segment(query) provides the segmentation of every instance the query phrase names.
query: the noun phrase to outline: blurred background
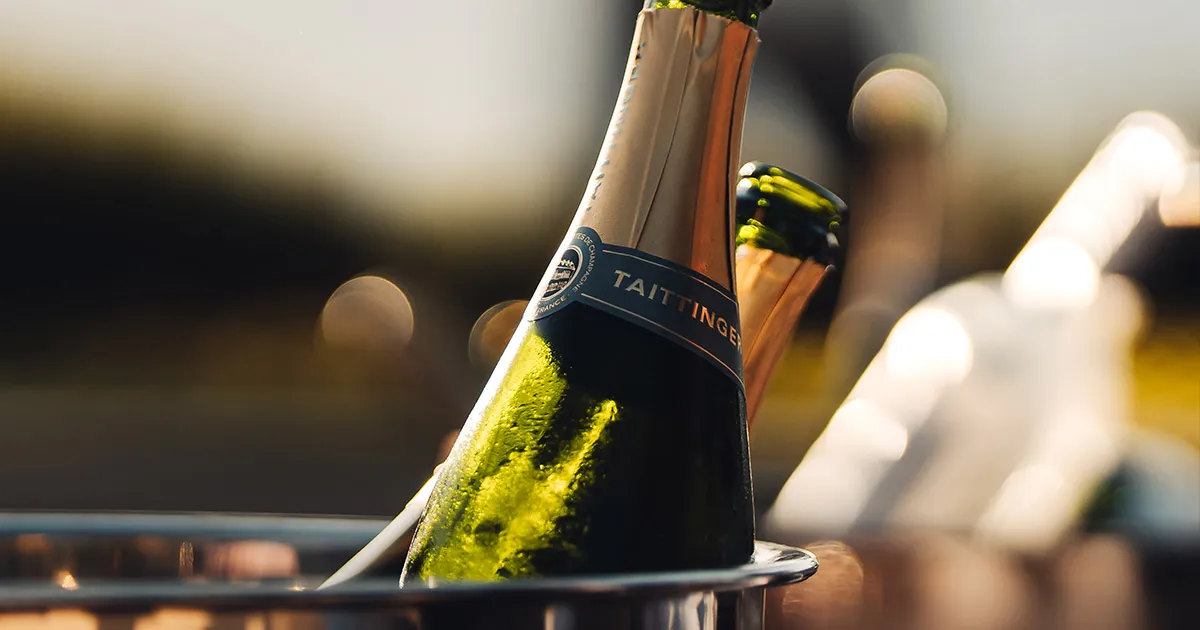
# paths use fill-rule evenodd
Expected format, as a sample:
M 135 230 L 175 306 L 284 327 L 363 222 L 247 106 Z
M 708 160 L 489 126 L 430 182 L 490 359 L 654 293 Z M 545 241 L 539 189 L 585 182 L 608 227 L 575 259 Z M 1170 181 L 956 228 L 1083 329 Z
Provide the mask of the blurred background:
M 471 344 L 472 326 L 493 305 L 528 297 L 573 215 L 606 130 L 641 0 L 460 0 L 451 3 L 282 1 L 0 0 L 0 509 L 198 510 L 391 516 L 428 476 L 444 435 L 460 426 L 494 362 Z M 752 438 L 756 491 L 765 531 L 784 543 L 932 531 L 1003 550 L 971 564 L 946 539 L 899 547 L 1009 582 L 976 581 L 978 590 L 1026 601 L 1054 570 L 999 571 L 1061 549 L 1064 531 L 1111 533 L 1095 556 L 1061 555 L 1090 576 L 1137 557 L 1152 594 L 1181 606 L 1195 592 L 1200 515 L 1200 179 L 1195 144 L 1200 138 L 1200 4 L 1187 0 L 1099 3 L 1082 0 L 776 0 L 764 17 L 741 154 L 802 172 L 839 193 L 851 207 L 845 265 L 813 300 L 773 381 Z M 871 370 L 904 342 L 915 356 L 968 354 L 952 384 L 931 376 L 904 387 L 931 396 L 900 435 L 860 405 L 848 412 L 888 464 L 872 464 L 872 481 L 847 490 L 847 468 L 814 471 L 822 433 L 869 387 Z M 1105 235 L 1078 276 L 1070 252 L 1015 260 L 1054 208 L 1074 209 L 1066 196 L 1125 117 L 1141 109 L 1157 135 L 1120 156 L 1130 187 L 1079 187 L 1093 199 L 1123 199 L 1111 222 L 1076 220 L 1062 230 Z M 892 543 L 854 543 L 858 552 L 912 567 Z M 1059 441 L 1097 455 L 1058 467 Z M 939 612 L 954 627 L 1000 627 Z M 905 313 L 926 334 L 899 338 Z M 1045 314 L 1045 295 L 1078 298 Z M 1020 291 L 1043 277 L 1042 303 Z

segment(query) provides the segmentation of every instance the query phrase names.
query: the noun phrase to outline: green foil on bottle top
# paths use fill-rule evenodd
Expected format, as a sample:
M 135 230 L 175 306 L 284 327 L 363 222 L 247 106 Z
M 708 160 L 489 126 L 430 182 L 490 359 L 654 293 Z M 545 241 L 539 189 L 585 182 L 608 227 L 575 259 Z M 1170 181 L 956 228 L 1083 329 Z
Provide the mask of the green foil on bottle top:
M 759 162 L 749 162 L 740 169 L 738 176 L 736 208 L 738 227 L 736 238 L 738 245 L 749 245 L 804 259 L 811 259 L 827 265 L 833 265 L 840 246 L 838 235 L 846 212 L 845 203 L 830 191 L 801 176 L 776 166 Z
M 732 20 L 741 22 L 753 27 L 757 24 L 761 12 L 771 5 L 772 0 L 649 0 L 646 4 L 646 8 L 661 9 L 678 9 L 691 7 L 702 11 Z

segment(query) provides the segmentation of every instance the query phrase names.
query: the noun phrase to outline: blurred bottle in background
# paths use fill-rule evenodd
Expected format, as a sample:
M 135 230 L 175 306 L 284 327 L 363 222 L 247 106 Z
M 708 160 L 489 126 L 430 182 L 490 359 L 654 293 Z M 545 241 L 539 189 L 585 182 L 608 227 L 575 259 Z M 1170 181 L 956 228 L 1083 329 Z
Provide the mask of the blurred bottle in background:
M 843 232 L 848 251 L 834 300 L 832 320 L 826 335 L 813 331 L 804 336 L 805 352 L 819 352 L 821 357 L 791 369 L 804 372 L 805 381 L 788 387 L 780 383 L 776 398 L 767 400 L 764 421 L 771 440 L 761 436 L 755 452 L 762 455 L 756 474 L 765 508 L 818 436 L 899 317 L 935 286 L 941 253 L 940 240 L 946 171 L 944 149 L 948 120 L 947 105 L 926 61 L 909 55 L 888 55 L 871 63 L 859 73 L 842 120 L 851 136 L 849 154 L 854 156 L 847 187 L 856 210 Z
M 944 142 L 948 123 L 948 108 L 939 87 L 930 77 L 929 64 L 914 55 L 888 55 L 869 64 L 859 75 L 847 122 L 860 151 L 861 165 L 854 184 L 856 213 L 851 238 L 855 244 L 848 257 L 837 309 L 825 347 L 829 395 L 840 401 L 874 355 L 899 317 L 935 286 L 940 256 L 945 170 Z
M 787 483 L 762 523 L 764 535 L 794 542 L 830 537 L 863 542 L 882 535 L 914 555 L 900 554 L 909 561 L 929 553 L 929 539 L 914 547 L 912 535 L 948 536 L 975 546 L 950 545 L 977 559 L 985 549 L 1002 550 L 986 573 L 994 587 L 952 595 L 948 589 L 963 584 L 948 567 L 940 601 L 959 601 L 959 622 L 977 601 L 976 619 L 992 614 L 1002 580 L 1032 581 L 1014 587 L 1013 611 L 1024 601 L 1027 623 L 1046 613 L 1032 602 L 1054 598 L 1050 573 L 1014 571 L 1013 560 L 1048 557 L 1080 531 L 1094 494 L 1127 454 L 1131 425 L 1131 366 L 1133 350 L 1146 321 L 1145 305 L 1137 288 L 1126 278 L 1102 271 L 1160 194 L 1165 173 L 1174 172 L 1188 151 L 1179 129 L 1160 115 L 1137 113 L 1119 125 L 1003 275 L 985 274 L 949 286 L 922 300 L 898 322 L 825 431 Z M 1108 598 L 1110 620 L 1135 618 L 1130 598 Z M 1021 615 L 1007 621 L 1021 624 Z

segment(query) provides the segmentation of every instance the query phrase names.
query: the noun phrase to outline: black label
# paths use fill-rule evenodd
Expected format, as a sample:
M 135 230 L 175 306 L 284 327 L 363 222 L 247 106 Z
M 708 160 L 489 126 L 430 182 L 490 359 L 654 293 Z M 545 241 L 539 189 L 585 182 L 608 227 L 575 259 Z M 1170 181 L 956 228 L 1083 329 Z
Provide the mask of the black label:
M 531 313 L 533 321 L 546 316 L 575 301 L 581 301 L 666 337 L 709 361 L 731 376 L 743 389 L 740 320 L 736 298 L 727 290 L 691 269 L 635 249 L 602 243 L 596 231 L 582 226 L 560 251 L 545 289 Z

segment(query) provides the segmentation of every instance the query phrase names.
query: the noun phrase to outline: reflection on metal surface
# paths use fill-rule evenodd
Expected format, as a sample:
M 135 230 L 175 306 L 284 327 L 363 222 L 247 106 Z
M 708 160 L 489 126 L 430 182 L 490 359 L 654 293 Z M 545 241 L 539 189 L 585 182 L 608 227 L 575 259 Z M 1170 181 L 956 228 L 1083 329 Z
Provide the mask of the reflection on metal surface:
M 140 616 L 135 619 L 132 630 L 207 630 L 212 627 L 213 616 L 209 613 L 200 609 L 176 608 L 162 608 L 149 615 Z
M 194 548 L 191 542 L 183 542 L 179 548 L 179 565 L 180 575 L 186 577 L 191 577 L 194 573 Z
M 203 573 L 208 577 L 238 580 L 291 577 L 299 575 L 300 568 L 298 554 L 294 547 L 274 541 L 258 540 L 245 540 L 211 545 L 206 550 L 206 560 Z
M 54 580 L 59 586 L 65 590 L 75 590 L 79 588 L 79 586 L 74 576 L 68 571 L 62 570 L 55 575 Z
M 387 560 L 389 555 L 408 550 L 406 544 L 400 550 L 396 549 L 397 543 L 410 533 L 422 514 L 434 487 L 441 466 L 440 464 L 394 519 L 385 526 L 367 543 L 361 549 L 357 549 L 351 558 L 318 586 L 318 590 L 332 587 L 346 582 L 370 571 L 380 563 Z
M 86 611 L 70 609 L 59 609 L 42 613 L 8 613 L 0 612 L 0 630 L 100 630 L 100 621 L 98 617 Z
M 858 553 L 850 546 L 840 541 L 821 541 L 805 545 L 816 556 L 821 565 L 821 570 L 809 580 L 801 585 L 783 587 L 768 594 L 768 618 L 774 622 L 770 626 L 779 630 L 826 630 L 860 628 L 866 620 L 868 594 L 864 564 Z
M 24 553 L 31 554 L 48 552 L 51 548 L 51 544 L 49 538 L 43 534 L 24 534 L 16 537 L 14 541 L 18 550 Z

